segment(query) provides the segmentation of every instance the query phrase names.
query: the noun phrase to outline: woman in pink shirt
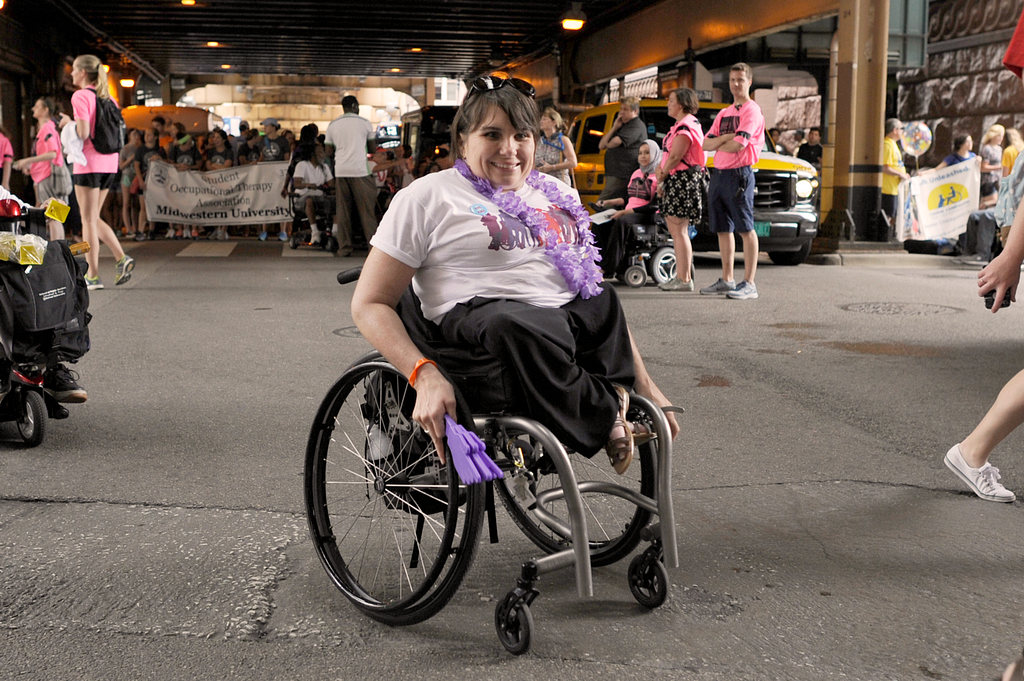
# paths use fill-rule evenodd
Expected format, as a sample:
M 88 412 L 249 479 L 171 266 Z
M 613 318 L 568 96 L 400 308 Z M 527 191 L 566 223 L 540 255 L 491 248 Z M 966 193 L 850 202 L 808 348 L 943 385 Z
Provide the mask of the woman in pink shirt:
M 102 64 L 95 55 L 80 55 L 73 61 L 72 82 L 79 89 L 71 96 L 77 135 L 83 142 L 84 165 L 74 163 L 73 176 L 76 198 L 80 207 L 84 239 L 92 246 L 86 256 L 88 267 L 86 282 L 90 290 L 103 289 L 98 272 L 100 243 L 105 243 L 117 258 L 115 285 L 123 284 L 130 279 L 135 260 L 125 254 L 112 229 L 100 216 L 100 210 L 116 179 L 119 158 L 117 153 L 101 154 L 94 147 L 91 139 L 95 131 L 97 110 L 100 99 L 109 99 Z M 62 116 L 61 128 L 71 121 Z
M 59 135 L 53 118 L 59 114 L 59 108 L 52 97 L 40 97 L 35 103 L 31 111 L 37 122 L 37 132 L 34 143 L 33 155 L 14 162 L 14 169 L 29 173 L 33 182 L 37 207 L 43 207 L 52 197 L 67 205 L 69 197 L 66 193 L 58 193 L 54 185 L 53 167 L 65 167 Z M 47 223 L 50 240 L 65 239 L 63 224 L 48 218 Z
M 668 100 L 668 114 L 677 121 L 663 140 L 664 151 L 662 165 L 657 171 L 658 191 L 662 198 L 660 209 L 673 240 L 677 263 L 675 277 L 659 285 L 663 291 L 694 291 L 694 285 L 691 275 L 692 247 L 689 237 L 689 224 L 700 222 L 705 193 L 707 175 L 703 148 L 704 133 L 695 115 L 699 109 L 699 99 L 691 88 L 679 88 L 670 93 Z
M 10 180 L 13 161 L 13 147 L 9 139 L 9 134 L 6 129 L 0 126 L 0 166 L 2 166 L 2 179 L 0 179 L 0 185 L 10 191 Z

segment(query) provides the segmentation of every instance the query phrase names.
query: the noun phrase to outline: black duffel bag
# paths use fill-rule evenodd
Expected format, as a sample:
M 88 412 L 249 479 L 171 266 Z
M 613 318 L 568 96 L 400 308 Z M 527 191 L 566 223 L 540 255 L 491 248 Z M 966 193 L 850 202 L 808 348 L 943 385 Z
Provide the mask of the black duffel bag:
M 71 253 L 66 241 L 53 241 L 48 243 L 42 265 L 24 266 L 10 262 L 0 261 L 0 313 L 3 317 L 4 347 L 11 359 L 19 363 L 35 363 L 51 367 L 60 361 L 75 361 L 90 349 L 88 326 L 91 316 L 88 311 L 89 296 L 82 268 Z

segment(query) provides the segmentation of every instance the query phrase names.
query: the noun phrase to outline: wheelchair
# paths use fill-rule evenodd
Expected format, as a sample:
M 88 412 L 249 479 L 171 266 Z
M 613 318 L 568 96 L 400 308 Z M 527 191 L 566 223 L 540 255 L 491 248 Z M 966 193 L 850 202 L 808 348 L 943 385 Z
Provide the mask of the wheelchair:
M 289 242 L 290 249 L 296 250 L 301 246 L 309 246 L 336 253 L 339 249 L 339 245 L 335 236 L 329 233 L 331 229 L 331 214 L 323 215 L 317 214 L 317 229 L 321 232 L 321 236 L 317 244 L 311 243 L 312 237 L 312 231 L 305 209 L 305 197 L 299 195 L 295 192 L 290 192 L 289 196 L 292 215 L 292 232 Z M 332 194 L 325 192 L 325 196 L 329 197 L 333 201 Z
M 591 567 L 611 564 L 629 556 L 643 540 L 649 546 L 628 565 L 628 586 L 642 607 L 657 608 L 668 599 L 668 567 L 679 567 L 671 490 L 672 438 L 664 411 L 645 397 L 631 395 L 629 421 L 645 425 L 656 437 L 638 446 L 633 465 L 620 477 L 607 465 L 570 453 L 543 424 L 514 414 L 507 370 L 479 348 L 441 347 L 418 327 L 427 324 L 410 289 L 399 304 L 399 313 L 419 348 L 436 361 L 455 387 L 460 423 L 473 429 L 505 476 L 491 482 L 468 485 L 461 483 L 449 451 L 442 465 L 431 440 L 411 418 L 416 395 L 405 377 L 374 351 L 352 363 L 326 394 L 313 421 L 305 454 L 304 489 L 308 523 L 316 554 L 332 582 L 357 609 L 374 620 L 396 627 L 422 622 L 438 613 L 454 595 L 475 558 L 486 517 L 491 543 L 497 542 L 495 496 L 542 555 L 524 561 L 515 586 L 497 604 L 494 617 L 496 631 L 503 648 L 516 656 L 530 650 L 534 626 L 530 606 L 539 594 L 535 584 L 542 575 L 573 565 L 579 598 L 593 596 Z M 339 283 L 348 283 L 358 277 L 358 269 L 338 274 Z M 489 410 L 473 414 L 468 405 L 485 403 Z
M 664 219 L 660 214 L 654 214 L 647 220 L 627 223 L 630 231 L 621 263 L 615 275 L 617 280 L 632 288 L 640 288 L 646 285 L 649 279 L 653 279 L 655 284 L 662 284 L 676 276 L 676 255 L 674 249 L 674 240 L 669 232 Z M 690 230 L 691 239 L 696 233 L 696 229 L 691 225 Z M 691 261 L 691 281 L 696 271 Z

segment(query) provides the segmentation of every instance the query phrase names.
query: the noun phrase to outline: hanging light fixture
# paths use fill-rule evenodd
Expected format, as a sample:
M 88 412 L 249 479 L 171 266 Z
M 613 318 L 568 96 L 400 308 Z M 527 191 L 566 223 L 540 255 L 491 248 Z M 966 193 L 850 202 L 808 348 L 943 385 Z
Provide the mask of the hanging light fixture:
M 572 2 L 569 10 L 562 15 L 561 20 L 561 24 L 564 30 L 575 31 L 580 30 L 584 25 L 587 19 L 586 15 L 582 10 L 582 2 Z
M 135 86 L 136 81 L 132 78 L 122 78 L 119 82 L 122 88 L 131 88 Z

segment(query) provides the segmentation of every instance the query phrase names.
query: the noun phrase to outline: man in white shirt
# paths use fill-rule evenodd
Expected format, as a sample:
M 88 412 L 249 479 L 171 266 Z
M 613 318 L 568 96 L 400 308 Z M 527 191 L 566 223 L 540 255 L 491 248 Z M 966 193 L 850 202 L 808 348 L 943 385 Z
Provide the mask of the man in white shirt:
M 368 244 L 376 231 L 377 223 L 374 211 L 377 191 L 367 160 L 367 155 L 375 145 L 375 131 L 370 121 L 358 115 L 359 104 L 355 96 L 348 95 L 342 99 L 343 115 L 330 123 L 325 134 L 325 142 L 328 153 L 333 153 L 335 158 L 336 214 L 333 229 L 339 245 L 338 255 L 346 256 L 352 253 L 351 229 L 353 207 L 357 211 Z

